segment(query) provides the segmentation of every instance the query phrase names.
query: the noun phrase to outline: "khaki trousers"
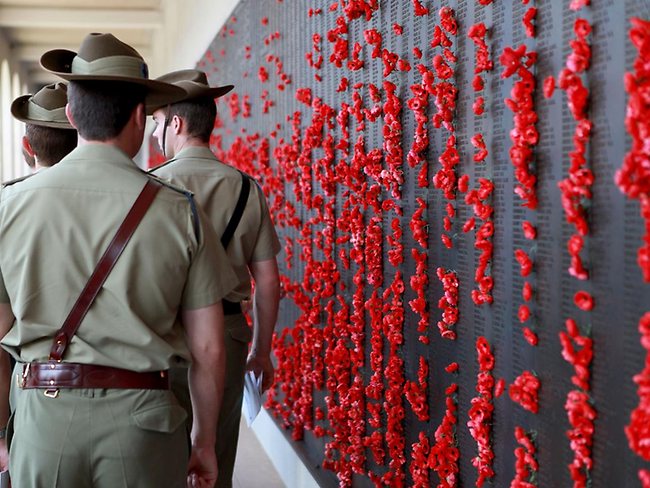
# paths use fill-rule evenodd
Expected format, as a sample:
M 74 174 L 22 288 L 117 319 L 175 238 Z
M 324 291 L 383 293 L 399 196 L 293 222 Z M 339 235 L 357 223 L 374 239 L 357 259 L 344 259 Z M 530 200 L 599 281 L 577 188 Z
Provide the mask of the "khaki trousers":
M 157 390 L 83 389 L 61 389 L 57 398 L 46 397 L 41 389 L 21 390 L 17 399 L 10 432 L 9 467 L 13 486 L 28 488 L 54 487 L 69 488 L 178 488 L 185 487 L 189 454 L 186 432 L 184 428 L 186 413 L 170 391 Z
M 217 439 L 215 449 L 218 465 L 218 478 L 216 488 L 232 488 L 232 480 L 236 456 L 242 405 L 245 367 L 248 353 L 248 345 L 252 338 L 252 331 L 242 314 L 225 316 L 226 365 L 224 394 L 218 420 L 217 433 Z M 172 369 L 170 375 L 172 390 L 181 403 L 189 413 L 187 428 L 191 432 L 191 406 L 186 369 Z

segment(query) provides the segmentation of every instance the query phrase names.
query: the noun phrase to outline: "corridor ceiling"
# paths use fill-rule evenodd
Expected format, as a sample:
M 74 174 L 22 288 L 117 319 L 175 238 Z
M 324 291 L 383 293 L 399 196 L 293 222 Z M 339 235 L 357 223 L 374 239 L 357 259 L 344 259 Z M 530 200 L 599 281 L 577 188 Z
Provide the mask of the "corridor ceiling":
M 47 50 L 61 48 L 76 51 L 85 35 L 91 32 L 111 32 L 120 39 L 136 48 L 150 65 L 150 72 L 155 72 L 152 66 L 160 65 L 163 48 L 157 49 L 156 44 L 164 25 L 164 11 L 167 0 L 0 0 L 0 35 L 4 37 L 11 49 L 11 57 L 19 62 L 22 78 L 31 92 L 58 79 L 44 71 L 39 64 L 40 56 Z

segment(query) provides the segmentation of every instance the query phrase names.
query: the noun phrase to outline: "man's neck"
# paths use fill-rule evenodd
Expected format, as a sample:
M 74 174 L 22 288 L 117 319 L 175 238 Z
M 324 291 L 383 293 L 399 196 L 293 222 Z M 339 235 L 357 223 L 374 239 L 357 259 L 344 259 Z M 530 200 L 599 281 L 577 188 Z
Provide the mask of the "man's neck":
M 184 149 L 193 148 L 205 148 L 210 150 L 209 143 L 201 141 L 200 139 L 194 138 L 188 138 L 181 143 L 177 149 L 176 154 L 177 154 Z
M 86 140 L 79 136 L 78 141 L 78 147 L 84 146 L 97 145 L 113 147 L 119 149 L 126 154 L 130 154 L 129 145 L 125 144 L 118 138 L 112 139 L 105 141 Z

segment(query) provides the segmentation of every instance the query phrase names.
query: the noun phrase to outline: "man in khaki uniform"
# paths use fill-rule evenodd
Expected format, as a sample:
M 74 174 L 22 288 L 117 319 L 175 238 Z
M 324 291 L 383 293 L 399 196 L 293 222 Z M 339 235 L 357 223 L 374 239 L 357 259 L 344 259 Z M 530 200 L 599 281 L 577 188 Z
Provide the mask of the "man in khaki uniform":
M 45 167 L 49 167 L 57 163 L 77 146 L 77 133 L 70 124 L 65 114 L 65 108 L 67 101 L 67 85 L 60 83 L 47 85 L 33 95 L 24 95 L 15 99 L 11 106 L 11 114 L 18 120 L 26 123 L 26 130 L 22 140 L 22 147 L 26 162 L 34 172 Z
M 271 361 L 271 340 L 277 316 L 279 297 L 279 275 L 275 256 L 280 251 L 280 245 L 271 220 L 263 192 L 257 184 L 250 184 L 250 177 L 217 160 L 209 148 L 209 140 L 216 118 L 215 98 L 228 93 L 232 86 L 210 88 L 205 73 L 197 70 L 181 70 L 157 79 L 182 87 L 188 94 L 181 101 L 156 109 L 153 115 L 157 126 L 154 133 L 164 152 L 171 160 L 153 170 L 154 174 L 186 188 L 194 193 L 197 201 L 208 215 L 218 236 L 222 237 L 236 208 L 244 180 L 248 179 L 249 193 L 239 222 L 226 249 L 238 276 L 238 286 L 224 299 L 227 361 L 224 397 L 218 423 L 216 450 L 220 472 L 217 487 L 232 487 L 232 474 L 236 455 L 245 371 L 250 370 L 263 375 L 263 391 L 273 383 L 274 368 Z M 247 345 L 251 339 L 251 331 L 242 313 L 241 302 L 250 298 L 251 288 L 251 275 L 255 282 L 253 306 L 253 344 L 249 354 Z
M 44 168 L 50 167 L 57 163 L 77 146 L 77 132 L 70 124 L 65 114 L 65 107 L 67 103 L 67 85 L 60 82 L 53 84 L 47 85 L 33 95 L 24 95 L 17 98 L 11 104 L 11 114 L 18 120 L 26 124 L 25 134 L 22 139 L 22 148 L 25 161 L 32 169 L 33 173 L 2 184 L 6 186 L 11 185 L 29 177 Z M 14 405 L 16 392 L 15 382 L 11 382 L 10 404 Z M 16 363 L 16 372 L 22 372 L 22 363 Z
M 190 194 L 166 185 L 160 189 L 70 341 L 61 362 L 48 361 L 55 336 L 106 248 L 150 177 L 131 161 L 142 143 L 145 126 L 145 103 L 170 103 L 184 95 L 177 87 L 148 79 L 146 63 L 136 51 L 110 34 L 89 34 L 77 53 L 61 49 L 45 53 L 40 62 L 47 70 L 69 80 L 67 115 L 79 132 L 79 147 L 55 166 L 28 179 L 3 188 L 0 193 L 0 333 L 2 346 L 24 365 L 17 407 L 10 423 L 9 466 L 14 486 L 21 488 L 58 487 L 88 488 L 214 486 L 218 466 L 212 449 L 223 381 L 224 360 L 222 298 L 231 291 L 237 279 L 204 214 L 196 209 Z M 184 424 L 186 413 L 169 389 L 168 369 L 190 364 L 190 387 L 194 420 L 190 454 Z M 7 425 L 7 371 L 6 360 L 0 361 L 0 425 Z M 0 467 L 6 468 L 7 446 L 0 440 Z M 44 383 L 50 368 L 59 372 Z

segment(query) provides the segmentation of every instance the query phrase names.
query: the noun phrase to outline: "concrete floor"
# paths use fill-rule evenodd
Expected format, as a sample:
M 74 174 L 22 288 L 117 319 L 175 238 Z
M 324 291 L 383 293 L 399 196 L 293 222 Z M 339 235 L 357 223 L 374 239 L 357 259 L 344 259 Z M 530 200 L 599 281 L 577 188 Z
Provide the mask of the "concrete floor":
M 233 488 L 256 488 L 260 487 L 269 488 L 286 488 L 284 484 L 257 438 L 255 434 L 247 425 L 245 419 L 242 418 L 240 425 L 240 433 L 238 449 L 233 478 Z

